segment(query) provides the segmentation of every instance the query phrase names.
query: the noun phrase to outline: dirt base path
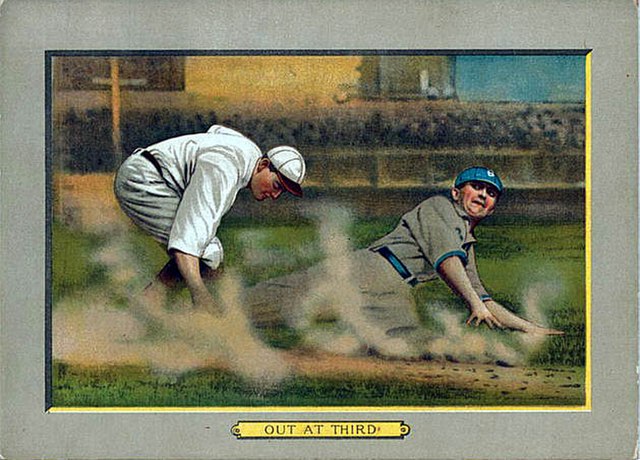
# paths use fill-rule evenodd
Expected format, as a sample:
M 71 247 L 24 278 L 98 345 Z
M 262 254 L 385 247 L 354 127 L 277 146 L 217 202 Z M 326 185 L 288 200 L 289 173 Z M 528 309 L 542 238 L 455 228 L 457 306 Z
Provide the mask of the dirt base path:
M 538 400 L 536 405 L 548 403 L 557 405 L 559 401 L 573 401 L 570 405 L 583 404 L 585 392 L 584 375 L 581 369 L 561 368 L 506 367 L 493 364 L 475 364 L 420 360 L 412 361 L 382 359 L 375 357 L 352 357 L 324 354 L 299 354 L 285 353 L 286 359 L 298 375 L 335 379 L 344 379 L 363 378 L 383 381 L 396 380 L 430 384 L 453 388 L 475 390 L 495 395 L 507 405 L 511 402 Z

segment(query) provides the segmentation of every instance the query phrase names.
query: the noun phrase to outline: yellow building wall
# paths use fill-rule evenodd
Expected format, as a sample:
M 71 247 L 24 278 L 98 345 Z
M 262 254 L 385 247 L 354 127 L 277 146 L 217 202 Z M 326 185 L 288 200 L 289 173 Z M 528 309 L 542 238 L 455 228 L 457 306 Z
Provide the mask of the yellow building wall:
M 199 56 L 187 58 L 185 65 L 185 89 L 187 93 L 204 98 L 210 98 L 220 103 L 240 104 L 245 103 L 264 105 L 282 105 L 302 107 L 313 105 L 333 105 L 343 100 L 349 92 L 353 93 L 357 85 L 359 76 L 357 69 L 362 57 L 354 56 L 223 56 L 209 57 Z

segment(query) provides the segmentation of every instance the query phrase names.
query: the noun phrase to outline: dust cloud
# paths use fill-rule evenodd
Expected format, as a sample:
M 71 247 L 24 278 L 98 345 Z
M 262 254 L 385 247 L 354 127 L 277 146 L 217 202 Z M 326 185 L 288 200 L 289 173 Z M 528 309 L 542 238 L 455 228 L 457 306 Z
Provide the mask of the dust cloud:
M 548 273 L 546 281 L 534 281 L 524 288 L 521 301 L 524 308 L 525 317 L 535 323 L 542 326 L 546 326 L 546 321 L 545 316 L 542 310 L 542 305 L 559 298 L 562 292 L 562 286 L 560 274 Z M 539 334 L 522 334 L 520 340 L 529 353 L 536 351 L 545 343 L 547 337 Z
M 542 347 L 549 337 L 543 334 L 499 331 L 489 331 L 465 325 L 465 315 L 444 311 L 446 307 L 439 305 L 430 305 L 437 312 L 434 314 L 435 320 L 444 326 L 444 335 L 428 344 L 428 356 L 463 362 L 499 362 L 511 365 L 521 365 L 526 364 L 528 356 Z M 558 276 L 546 281 L 534 281 L 524 287 L 521 296 L 521 303 L 524 311 L 523 316 L 527 319 L 541 326 L 545 326 L 546 321 L 542 306 L 558 298 L 561 293 L 561 284 Z M 511 336 L 512 340 L 504 340 Z
M 121 221 L 109 226 L 85 225 L 91 230 L 104 236 L 105 246 L 95 254 L 96 261 L 105 266 L 109 279 L 105 286 L 57 300 L 53 315 L 53 359 L 81 365 L 112 365 L 125 364 L 148 365 L 160 373 L 178 374 L 199 368 L 212 366 L 229 370 L 263 386 L 273 386 L 290 376 L 292 371 L 281 354 L 258 339 L 245 311 L 245 294 L 241 277 L 229 270 L 218 280 L 214 295 L 223 313 L 194 310 L 189 299 L 170 297 L 160 290 L 144 292 L 139 280 L 154 274 L 143 273 L 128 238 L 129 226 Z M 375 352 L 386 357 L 413 359 L 418 358 L 453 360 L 461 362 L 504 362 L 515 365 L 524 363 L 529 352 L 541 346 L 546 337 L 519 333 L 520 340 L 504 340 L 510 333 L 485 331 L 464 325 L 465 313 L 451 312 L 445 305 L 435 304 L 428 307 L 440 328 L 425 330 L 412 341 L 398 337 L 389 337 L 382 328 L 370 321 L 363 312 L 364 297 L 354 281 L 353 248 L 347 233 L 353 218 L 348 210 L 333 203 L 321 203 L 308 207 L 307 215 L 317 222 L 320 244 L 325 257 L 324 262 L 311 269 L 315 280 L 313 287 L 303 294 L 290 319 L 303 338 L 303 346 L 337 354 L 355 356 Z M 540 306 L 545 300 L 557 295 L 560 287 L 551 283 L 533 283 L 523 291 L 522 298 L 527 317 L 540 324 L 544 318 Z M 260 234 L 252 232 L 245 235 L 247 256 L 257 265 L 270 265 L 279 258 L 255 243 Z M 319 328 L 318 318 L 329 319 Z
M 319 266 L 311 289 L 303 298 L 300 305 L 303 320 L 297 325 L 307 332 L 305 338 L 307 343 L 326 351 L 352 355 L 361 353 L 371 347 L 384 356 L 403 358 L 417 357 L 411 347 L 403 339 L 388 337 L 385 330 L 368 320 L 363 313 L 364 300 L 361 292 L 355 281 L 353 249 L 348 236 L 348 229 L 352 222 L 352 216 L 346 208 L 332 203 L 321 203 L 307 209 L 307 214 L 317 222 L 320 242 L 325 258 L 324 263 Z M 313 330 L 314 318 L 335 316 L 337 323 L 332 332 Z
M 519 365 L 524 363 L 525 357 L 519 348 L 505 342 L 500 331 L 489 331 L 464 324 L 467 315 L 444 310 L 448 307 L 438 304 L 434 304 L 429 306 L 435 310 L 433 316 L 436 322 L 442 326 L 442 332 L 440 336 L 430 341 L 426 346 L 425 357 L 430 359 L 472 363 L 492 363 L 499 362 L 510 365 Z
M 70 363 L 82 365 L 106 365 L 127 364 L 150 365 L 156 372 L 176 374 L 207 366 L 214 366 L 230 370 L 263 387 L 275 385 L 287 377 L 291 371 L 279 353 L 262 343 L 254 334 L 243 308 L 241 280 L 232 272 L 225 273 L 219 280 L 216 300 L 222 311 L 218 314 L 193 309 L 189 300 L 169 300 L 162 288 L 143 291 L 135 282 L 134 276 L 139 273 L 125 236 L 112 236 L 95 258 L 106 266 L 110 278 L 107 286 L 98 292 L 84 292 L 82 298 L 71 297 L 60 300 L 53 313 L 53 358 Z
M 385 357 L 439 359 L 463 362 L 500 362 L 511 365 L 525 364 L 528 354 L 537 349 L 546 341 L 547 337 L 539 334 L 499 331 L 487 331 L 485 327 L 476 328 L 465 324 L 467 313 L 455 313 L 444 305 L 437 303 L 428 306 L 435 323 L 441 326 L 436 330 L 423 330 L 414 335 L 412 340 L 389 337 L 384 330 L 372 323 L 363 313 L 363 295 L 354 283 L 354 259 L 348 233 L 352 218 L 348 210 L 332 203 L 323 203 L 308 208 L 307 215 L 316 221 L 322 249 L 326 258 L 324 263 L 311 273 L 314 284 L 301 301 L 293 325 L 304 334 L 306 345 L 329 352 L 348 355 L 359 355 L 371 349 Z M 541 310 L 543 300 L 556 297 L 559 291 L 557 283 L 532 283 L 524 289 L 522 299 L 526 318 L 544 326 L 544 316 Z M 314 327 L 320 317 L 334 319 L 319 327 Z M 328 328 L 327 323 L 332 323 L 332 327 Z

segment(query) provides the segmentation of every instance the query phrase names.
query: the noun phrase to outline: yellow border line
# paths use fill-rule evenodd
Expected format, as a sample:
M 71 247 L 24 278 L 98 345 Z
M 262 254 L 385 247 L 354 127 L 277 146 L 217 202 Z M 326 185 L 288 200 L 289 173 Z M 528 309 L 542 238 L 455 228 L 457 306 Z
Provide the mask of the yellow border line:
M 187 412 L 196 413 L 290 413 L 297 412 L 312 413 L 337 413 L 346 412 L 351 413 L 418 412 L 523 412 L 527 411 L 544 412 L 583 412 L 591 410 L 586 406 L 471 406 L 443 407 L 427 406 L 423 407 L 409 406 L 369 407 L 362 406 L 348 407 L 328 407 L 324 406 L 320 407 L 276 407 L 267 406 L 263 407 L 57 407 L 49 409 L 48 413 L 139 413 L 146 412 L 183 413 Z
M 585 325 L 586 342 L 585 371 L 585 405 L 587 409 L 591 410 L 592 405 L 591 382 L 591 304 L 592 300 L 591 285 L 591 276 L 592 264 L 591 257 L 592 253 L 591 238 L 592 231 L 591 198 L 592 187 L 591 178 L 591 157 L 592 141 L 591 137 L 592 109 L 591 99 L 592 95 L 591 78 L 591 59 L 592 53 L 591 51 L 586 55 L 585 64 L 585 254 L 585 274 L 586 300 L 585 311 L 586 318 Z
M 592 229 L 591 222 L 591 137 L 591 55 L 591 51 L 585 55 L 585 290 L 585 333 L 586 337 L 585 368 L 585 404 L 581 406 L 451 406 L 439 407 L 427 406 L 423 407 L 411 406 L 367 407 L 363 406 L 345 407 L 338 406 L 334 407 L 323 406 L 295 407 L 266 406 L 262 407 L 52 407 L 46 412 L 53 413 L 131 413 L 152 412 L 175 413 L 191 412 L 195 413 L 280 412 L 361 412 L 365 413 L 376 412 L 523 412 L 527 411 L 544 412 L 580 412 L 591 411 L 592 406 L 591 381 L 591 236 Z

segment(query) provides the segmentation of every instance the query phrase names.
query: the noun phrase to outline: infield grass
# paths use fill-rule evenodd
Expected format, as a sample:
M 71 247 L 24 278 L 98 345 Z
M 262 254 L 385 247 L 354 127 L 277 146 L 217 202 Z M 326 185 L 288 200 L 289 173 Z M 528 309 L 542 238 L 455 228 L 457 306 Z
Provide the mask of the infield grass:
M 75 366 L 56 361 L 52 367 L 54 406 L 293 406 L 406 405 L 415 406 L 491 405 L 582 404 L 583 398 L 551 396 L 549 400 L 532 399 L 524 393 L 517 397 L 506 397 L 495 390 L 474 390 L 423 383 L 357 379 L 348 381 L 328 378 L 292 377 L 274 391 L 258 391 L 239 377 L 224 371 L 204 368 L 173 377 L 159 374 L 146 367 L 115 366 L 94 368 Z M 585 262 L 584 227 L 581 223 L 509 222 L 494 221 L 477 229 L 479 270 L 485 284 L 497 300 L 523 315 L 528 296 L 534 296 L 539 313 L 546 319 L 547 325 L 566 331 L 565 337 L 549 339 L 543 347 L 529 357 L 527 366 L 562 366 L 575 370 L 584 377 L 585 353 Z M 315 227 L 311 222 L 288 225 L 262 224 L 234 221 L 225 223 L 218 234 L 225 247 L 225 263 L 239 272 L 247 286 L 310 266 L 323 258 Z M 109 283 L 106 267 L 94 258 L 94 252 L 107 239 L 55 223 L 53 227 L 53 270 L 52 275 L 53 309 L 57 308 L 62 298 L 82 297 L 84 291 L 101 290 Z M 429 305 L 436 303 L 461 314 L 467 310 L 442 282 L 436 281 L 415 290 L 419 312 L 426 325 L 436 327 Z M 132 255 L 140 263 L 138 284 L 142 285 L 167 261 L 163 249 L 140 232 L 132 234 Z M 350 229 L 350 240 L 355 248 L 362 247 L 393 228 L 396 219 L 375 219 L 355 222 Z M 284 327 L 259 330 L 262 340 L 278 348 L 293 349 L 300 343 L 296 331 Z
M 357 377 L 348 378 L 295 376 L 272 388 L 260 388 L 232 373 L 212 368 L 204 368 L 177 375 L 159 374 L 149 367 L 129 366 L 101 367 L 76 367 L 57 362 L 54 366 L 55 386 L 53 407 L 277 407 L 334 407 L 363 406 L 367 407 L 390 406 L 419 407 L 448 406 L 534 406 L 538 405 L 553 406 L 581 405 L 585 400 L 579 395 L 553 394 L 531 396 L 522 391 L 506 391 L 494 388 L 475 389 L 415 381 Z

